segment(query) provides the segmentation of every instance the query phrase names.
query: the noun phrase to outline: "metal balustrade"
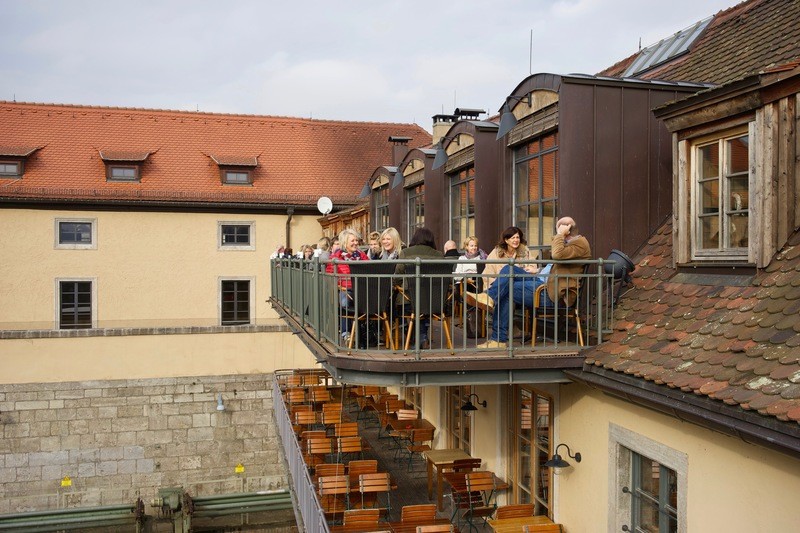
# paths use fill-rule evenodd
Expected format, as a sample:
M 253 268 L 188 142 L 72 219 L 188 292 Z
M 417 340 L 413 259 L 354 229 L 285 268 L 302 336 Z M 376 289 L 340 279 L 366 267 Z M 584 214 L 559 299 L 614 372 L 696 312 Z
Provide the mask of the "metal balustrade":
M 386 350 L 408 361 L 411 354 L 418 360 L 426 354 L 465 353 L 485 351 L 475 346 L 485 341 L 469 335 L 471 329 L 489 335 L 494 325 L 491 312 L 482 312 L 467 305 L 463 295 L 463 280 L 451 272 L 457 263 L 449 260 L 411 260 L 350 262 L 289 259 L 276 259 L 271 262 L 272 301 L 280 311 L 288 315 L 318 342 L 326 343 L 332 352 L 352 354 L 374 350 Z M 609 260 L 598 259 L 587 261 L 469 261 L 479 265 L 492 263 L 524 266 L 528 264 L 567 263 L 584 265 L 583 274 L 550 276 L 575 279 L 580 285 L 580 296 L 574 309 L 566 309 L 563 301 L 557 299 L 551 307 L 526 307 L 516 304 L 508 306 L 508 315 L 493 317 L 508 323 L 509 341 L 504 350 L 508 357 L 563 350 L 575 352 L 585 347 L 599 344 L 610 331 L 614 304 L 613 297 L 615 282 Z M 327 273 L 328 264 L 353 266 L 354 273 Z M 511 294 L 522 278 L 513 272 L 507 275 Z M 472 273 L 468 278 L 481 279 L 485 275 Z M 430 332 L 427 340 L 414 332 Z M 353 285 L 350 291 L 341 290 L 344 285 Z M 391 296 L 387 298 L 387 285 L 391 285 Z M 403 264 L 404 273 L 394 273 Z M 388 323 L 391 333 L 385 332 Z M 354 319 L 359 324 L 352 328 Z M 466 327 L 469 320 L 473 328 Z

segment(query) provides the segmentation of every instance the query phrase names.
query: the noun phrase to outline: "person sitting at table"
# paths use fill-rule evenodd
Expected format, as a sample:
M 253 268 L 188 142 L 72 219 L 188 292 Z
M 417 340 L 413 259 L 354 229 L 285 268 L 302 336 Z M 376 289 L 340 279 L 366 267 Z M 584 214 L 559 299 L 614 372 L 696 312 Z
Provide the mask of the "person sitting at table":
M 419 258 L 424 259 L 441 259 L 445 256 L 441 251 L 437 250 L 435 244 L 435 238 L 432 231 L 426 227 L 422 227 L 417 229 L 412 237 L 409 247 L 399 252 L 399 259 L 404 260 Z M 428 330 L 430 319 L 426 317 L 420 320 L 420 347 L 425 348 L 429 347 L 428 338 Z M 399 275 L 405 274 L 407 269 L 405 264 L 401 263 L 397 265 L 395 272 Z M 402 306 L 408 302 L 399 302 Z M 414 268 L 412 264 L 411 271 Z M 414 280 L 407 280 L 410 282 Z
M 383 231 L 380 237 L 381 252 L 380 257 L 381 260 L 393 260 L 398 258 L 402 244 L 399 232 L 393 227 L 389 227 Z
M 343 343 L 348 343 L 351 329 L 351 319 L 344 316 L 352 312 L 354 299 L 353 292 L 353 286 L 349 266 L 345 263 L 336 264 L 332 262 L 326 265 L 326 271 L 330 274 L 339 274 L 337 281 L 339 289 L 339 302 L 341 311 L 340 328 Z M 348 228 L 340 233 L 338 239 L 342 246 L 331 253 L 330 259 L 346 262 L 353 261 L 368 261 L 369 257 L 359 249 L 359 243 L 360 237 L 355 230 Z

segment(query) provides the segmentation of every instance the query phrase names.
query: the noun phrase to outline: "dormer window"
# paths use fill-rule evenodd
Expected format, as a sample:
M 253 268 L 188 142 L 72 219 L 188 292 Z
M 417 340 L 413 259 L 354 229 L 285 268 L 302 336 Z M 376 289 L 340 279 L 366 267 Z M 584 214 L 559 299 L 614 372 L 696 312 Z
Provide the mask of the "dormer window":
M 19 179 L 23 177 L 26 159 L 41 147 L 18 147 L 0 146 L 0 179 L 4 178 Z
M 257 157 L 243 156 L 232 156 L 210 155 L 211 159 L 218 165 L 220 171 L 221 183 L 231 185 L 251 185 L 253 182 L 253 173 L 258 164 Z
M 222 181 L 227 184 L 251 184 L 250 171 L 248 170 L 223 170 L 222 172 L 223 176 Z
M 141 180 L 141 169 L 151 152 L 132 152 L 110 151 L 100 151 L 100 155 L 106 167 L 106 181 L 136 182 Z
M 21 178 L 23 173 L 23 161 L 4 161 L 0 161 L 0 177 L 9 178 Z

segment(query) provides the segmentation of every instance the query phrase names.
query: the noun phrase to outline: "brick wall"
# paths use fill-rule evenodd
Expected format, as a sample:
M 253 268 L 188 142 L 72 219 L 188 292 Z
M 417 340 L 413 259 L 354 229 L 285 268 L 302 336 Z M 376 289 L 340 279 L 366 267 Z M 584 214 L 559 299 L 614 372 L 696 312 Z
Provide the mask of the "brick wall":
M 273 489 L 287 486 L 287 476 L 272 409 L 272 374 L 247 375 L 0 385 L 0 513 L 57 508 L 131 503 L 140 495 L 148 506 L 161 487 L 184 487 L 192 496 Z M 217 411 L 217 396 L 221 392 L 225 411 Z M 66 475 L 71 478 L 72 486 L 62 488 L 61 481 Z M 234 470 L 238 463 L 244 464 L 245 472 L 237 475 Z

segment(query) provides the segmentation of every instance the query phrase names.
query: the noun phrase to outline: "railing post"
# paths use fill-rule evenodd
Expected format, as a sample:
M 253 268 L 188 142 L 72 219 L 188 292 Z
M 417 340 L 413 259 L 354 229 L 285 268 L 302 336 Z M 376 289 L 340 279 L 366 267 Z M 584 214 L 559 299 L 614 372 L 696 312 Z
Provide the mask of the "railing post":
M 414 341 L 415 343 L 415 359 L 419 360 L 421 359 L 420 346 L 420 339 L 421 335 L 420 328 L 420 315 L 419 311 L 420 307 L 421 282 L 420 278 L 421 268 L 421 261 L 420 257 L 416 257 L 415 260 L 415 296 L 413 304 L 414 306 L 414 317 L 415 322 L 414 327 L 416 333 Z
M 603 286 L 606 281 L 603 276 L 604 269 L 603 260 L 601 257 L 597 266 L 597 272 L 598 278 L 596 299 L 597 303 L 597 311 L 596 315 L 597 321 L 597 345 L 601 344 L 603 341 L 604 320 L 603 313 L 605 302 L 603 298 Z
M 514 357 L 513 343 L 514 333 L 514 310 L 515 304 L 514 300 L 515 264 L 515 258 L 511 258 L 508 264 L 509 270 L 508 274 L 509 278 L 508 287 L 509 287 L 508 296 L 509 300 L 507 321 L 508 319 L 508 336 L 506 349 L 510 358 Z M 498 319 L 502 319 L 498 315 Z M 523 315 L 524 313 L 524 306 L 523 308 Z

